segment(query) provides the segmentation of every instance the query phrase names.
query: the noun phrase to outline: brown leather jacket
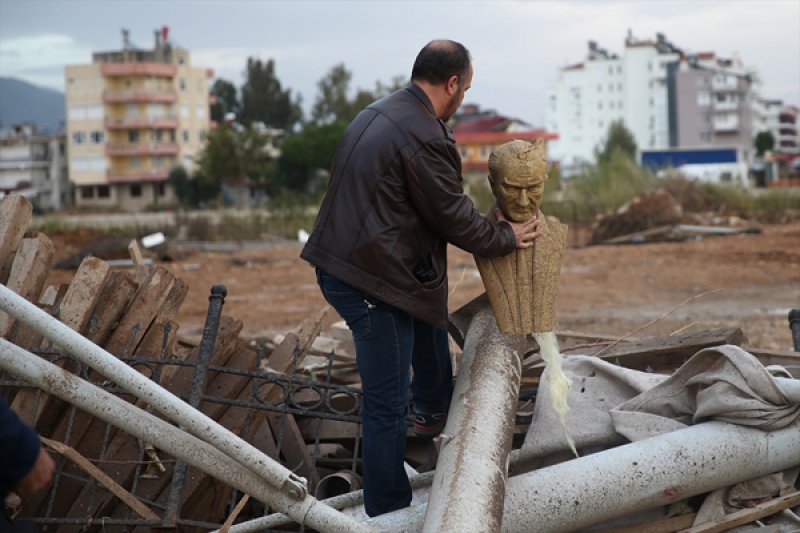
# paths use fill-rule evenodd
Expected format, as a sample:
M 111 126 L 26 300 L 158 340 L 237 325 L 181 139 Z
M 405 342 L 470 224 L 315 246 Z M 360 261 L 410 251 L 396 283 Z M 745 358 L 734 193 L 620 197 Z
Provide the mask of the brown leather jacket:
M 504 256 L 515 248 L 515 237 L 510 224 L 489 221 L 478 212 L 463 191 L 460 159 L 452 132 L 435 114 L 429 99 L 418 86 L 412 84 L 366 107 L 347 128 L 333 161 L 330 181 L 313 230 L 300 256 L 334 277 L 376 298 L 438 327 L 446 328 L 448 291 L 446 246 L 449 242 L 473 254 L 488 257 Z

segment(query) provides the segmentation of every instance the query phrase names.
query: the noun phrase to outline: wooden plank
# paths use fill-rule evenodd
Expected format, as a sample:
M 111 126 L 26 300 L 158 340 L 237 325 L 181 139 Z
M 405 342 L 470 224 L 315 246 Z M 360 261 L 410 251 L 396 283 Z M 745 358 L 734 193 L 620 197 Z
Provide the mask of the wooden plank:
M 678 516 L 665 518 L 657 520 L 623 526 L 613 526 L 605 528 L 597 526 L 591 530 L 595 533 L 674 533 L 675 532 L 691 526 L 696 516 L 695 512 Z
M 128 249 L 134 268 L 134 281 L 140 286 L 147 278 L 149 274 L 149 270 L 144 261 L 138 241 L 135 239 L 128 244 Z
M 25 198 L 18 195 L 9 195 L 0 199 L 0 283 L 7 284 L 16 252 L 24 236 L 32 215 L 32 204 Z
M 316 470 L 312 465 L 312 458 L 302 434 L 293 415 L 286 413 L 277 413 L 271 412 L 266 415 L 281 454 L 284 458 L 286 467 L 306 479 L 308 483 L 309 493 L 313 494 L 319 481 L 319 476 Z
M 154 359 L 171 359 L 176 341 L 179 327 L 178 323 L 160 313 L 151 324 L 141 341 L 134 354 Z
M 104 347 L 113 329 L 119 321 L 125 310 L 129 305 L 138 287 L 130 273 L 122 271 L 113 271 L 109 276 L 102 291 L 103 297 L 98 303 L 90 318 L 85 334 L 88 339 L 100 346 Z
M 53 286 L 49 286 L 44 292 L 40 298 L 38 303 L 42 310 L 51 315 L 55 314 L 69 286 L 66 284 L 62 284 L 57 287 Z M 31 350 L 39 348 L 42 343 L 43 336 L 27 324 L 20 324 L 15 336 L 15 343 L 20 346 Z
M 593 355 L 605 360 L 616 363 L 628 368 L 645 371 L 671 371 L 682 365 L 689 358 L 702 349 L 726 344 L 741 345 L 746 343 L 746 338 L 740 328 L 722 328 L 681 335 L 642 338 L 637 341 L 621 343 L 614 345 L 588 347 L 581 351 L 581 355 Z M 528 375 L 538 375 L 544 368 L 543 362 L 532 367 Z
M 88 323 L 89 319 L 99 300 L 111 267 L 106 262 L 93 256 L 87 256 L 81 263 L 72 280 L 56 314 L 57 318 L 72 329 L 82 333 Z
M 12 262 L 12 267 L 6 285 L 10 289 L 29 301 L 36 302 L 40 296 L 51 267 L 54 251 L 54 246 L 51 240 L 42 233 L 38 233 L 35 237 L 23 239 Z M 0 311 L 0 337 L 8 337 L 16 320 L 5 312 Z
M 150 275 L 140 287 L 129 307 L 112 333 L 105 346 L 108 351 L 119 356 L 127 356 L 133 353 L 152 322 L 159 313 L 162 306 L 174 285 L 175 276 L 165 268 L 159 266 L 153 269 Z
M 82 262 L 60 303 L 58 310 L 55 316 L 72 329 L 81 332 L 88 321 L 90 315 L 96 304 L 109 269 L 108 263 L 93 257 L 87 257 Z M 26 390 L 17 392 L 11 407 L 30 425 L 36 427 L 40 432 L 45 428 L 49 428 L 53 421 L 57 420 L 66 403 L 49 395 L 37 396 L 36 391 Z M 74 361 L 63 358 L 56 363 L 60 367 L 74 372 L 75 366 Z
M 175 277 L 173 286 L 171 288 L 161 308 L 161 314 L 166 317 L 173 319 L 177 316 L 179 310 L 189 290 L 189 285 L 183 280 L 178 277 Z
M 743 509 L 727 515 L 719 519 L 683 530 L 682 533 L 717 533 L 729 530 L 739 526 L 747 524 L 800 504 L 800 490 L 787 495 L 773 499 L 750 508 Z

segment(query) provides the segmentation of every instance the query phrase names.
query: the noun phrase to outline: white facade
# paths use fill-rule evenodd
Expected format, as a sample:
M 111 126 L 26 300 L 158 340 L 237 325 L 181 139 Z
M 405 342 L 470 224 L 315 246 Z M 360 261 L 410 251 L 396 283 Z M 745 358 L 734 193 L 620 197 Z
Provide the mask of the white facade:
M 6 194 L 17 194 L 27 197 L 36 210 L 45 211 L 59 210 L 70 204 L 70 190 L 67 173 L 64 136 L 36 136 L 32 126 L 22 125 L 0 135 L 0 198 Z
M 626 40 L 624 54 L 620 57 L 598 48 L 590 41 L 588 56 L 583 63 L 563 68 L 550 92 L 547 119 L 548 130 L 557 132 L 560 139 L 551 143 L 550 148 L 553 159 L 560 162 L 565 176 L 576 172 L 582 163 L 594 163 L 594 151 L 604 143 L 611 122 L 621 120 L 631 132 L 640 148 L 665 148 L 669 146 L 667 75 L 667 64 L 679 60 L 679 52 L 660 35 L 658 41 L 638 42 L 630 34 Z

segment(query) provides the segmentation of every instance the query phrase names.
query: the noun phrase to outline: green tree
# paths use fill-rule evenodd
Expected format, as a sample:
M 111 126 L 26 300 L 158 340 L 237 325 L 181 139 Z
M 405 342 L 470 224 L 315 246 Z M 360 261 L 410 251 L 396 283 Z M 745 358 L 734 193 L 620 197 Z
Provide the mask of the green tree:
M 263 62 L 259 59 L 250 57 L 247 62 L 245 74 L 246 80 L 241 90 L 242 96 L 242 102 L 241 121 L 246 124 L 259 121 L 276 128 L 280 128 L 289 131 L 302 119 L 301 100 L 299 96 L 293 98 L 291 89 L 284 90 L 275 73 L 275 63 L 273 59 Z
M 275 184 L 296 191 L 305 191 L 312 189 L 318 185 L 316 178 L 329 171 L 335 151 L 347 125 L 345 122 L 338 121 L 328 124 L 309 124 L 305 126 L 301 133 L 287 137 L 282 144 L 282 153 L 278 163 L 278 170 L 279 182 Z
M 220 183 L 206 178 L 201 174 L 189 175 L 183 166 L 177 166 L 172 169 L 169 175 L 168 180 L 173 189 L 180 204 L 185 207 L 198 207 L 215 199 L 220 191 Z
M 387 85 L 376 81 L 375 90 L 357 89 L 353 98 L 349 98 L 352 74 L 343 63 L 336 65 L 317 83 L 318 93 L 312 109 L 310 122 L 318 124 L 329 124 L 338 121 L 348 123 L 364 108 L 376 100 L 404 86 L 403 77 L 397 76 Z
M 238 91 L 234 84 L 227 80 L 218 77 L 212 86 L 211 93 L 215 96 L 216 101 L 211 107 L 211 119 L 220 123 L 224 121 L 225 114 L 229 113 L 233 113 L 238 116 L 239 115 L 241 106 L 238 97 Z
M 595 156 L 598 163 L 607 162 L 611 160 L 615 151 L 619 151 L 632 161 L 636 161 L 637 147 L 636 142 L 631 132 L 625 126 L 621 120 L 619 121 L 614 121 L 610 124 L 606 138 L 602 150 L 595 150 Z
M 770 131 L 760 131 L 756 136 L 754 140 L 754 146 L 756 150 L 758 157 L 762 157 L 766 152 L 774 149 L 775 143 L 775 139 L 773 135 Z
M 266 186 L 274 174 L 276 163 L 270 150 L 270 138 L 257 127 L 252 125 L 244 128 L 221 124 L 208 135 L 205 147 L 199 156 L 198 165 L 201 175 L 219 184 L 226 181 L 233 182 L 242 182 L 248 179 Z

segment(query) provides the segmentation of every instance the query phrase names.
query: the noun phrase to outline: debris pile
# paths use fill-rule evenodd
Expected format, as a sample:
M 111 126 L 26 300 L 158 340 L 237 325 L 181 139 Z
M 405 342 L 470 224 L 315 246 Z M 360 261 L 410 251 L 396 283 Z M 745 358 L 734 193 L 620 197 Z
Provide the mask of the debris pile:
M 264 343 L 248 343 L 240 337 L 243 324 L 210 304 L 204 337 L 198 342 L 183 337 L 175 317 L 190 287 L 166 267 L 145 265 L 135 242 L 129 246 L 132 268 L 116 268 L 96 257 L 83 257 L 69 285 L 44 287 L 53 259 L 53 245 L 44 234 L 25 235 L 31 214 L 30 203 L 11 195 L 0 201 L 0 282 L 186 402 L 306 480 L 309 492 L 363 524 L 383 531 L 420 530 L 440 447 L 458 445 L 458 433 L 446 434 L 434 444 L 409 436 L 406 459 L 416 493 L 411 508 L 369 521 L 359 505 L 360 392 L 352 339 L 343 323 L 321 332 L 325 309 L 290 332 Z M 579 437 L 580 459 L 574 459 L 564 446 L 562 430 L 541 431 L 547 374 L 535 340 L 527 339 L 515 349 L 519 392 L 512 396 L 506 436 L 498 436 L 497 464 L 511 466 L 494 481 L 504 485 L 505 500 L 476 510 L 508 530 L 573 531 L 572 523 L 598 531 L 722 531 L 781 513 L 785 519 L 800 505 L 797 476 L 772 477 L 760 485 L 758 500 L 744 496 L 741 488 L 728 491 L 730 474 L 740 474 L 736 468 L 724 468 L 725 476 L 707 478 L 691 464 L 697 446 L 682 443 L 678 453 L 645 440 L 630 444 L 621 433 L 601 443 L 587 422 L 573 421 L 570 433 Z M 58 460 L 57 478 L 48 492 L 16 501 L 16 511 L 56 530 L 174 528 L 205 531 L 235 522 L 234 531 L 255 531 L 267 526 L 289 528 L 292 520 L 236 489 L 232 479 L 215 479 L 169 453 L 6 373 L 0 373 L 5 400 L 29 423 L 35 426 Z M 627 378 L 624 399 L 588 383 L 611 367 L 616 374 L 659 383 L 672 376 L 701 350 L 741 346 L 764 366 L 777 365 L 800 372 L 800 353 L 753 349 L 740 329 L 726 328 L 654 338 L 614 338 L 563 331 L 556 332 L 567 367 L 574 369 L 572 394 L 588 403 L 571 411 L 602 421 L 617 399 L 625 402 L 638 391 L 636 382 Z M 687 472 L 704 483 L 666 487 L 656 498 L 627 501 L 612 496 L 605 475 L 607 453 L 626 454 L 631 445 L 640 462 L 669 459 L 669 471 Z M 63 351 L 36 328 L 0 310 L 0 336 L 147 411 L 155 412 L 151 405 Z M 475 313 L 488 304 L 485 294 L 451 315 L 451 338 L 466 352 Z M 741 431 L 715 422 L 685 429 L 702 436 L 698 453 L 724 437 L 733 449 Z M 661 195 L 630 205 L 633 213 L 658 205 L 666 212 L 659 225 L 681 210 Z M 477 342 L 475 362 L 494 351 Z M 472 364 L 471 379 L 480 382 L 481 364 Z M 719 499 L 720 505 L 700 504 L 699 495 Z M 587 359 L 595 366 L 584 377 L 577 377 Z M 574 494 L 558 483 L 576 478 Z M 621 481 L 645 474 L 619 471 Z M 469 402 L 461 403 L 466 421 L 472 412 Z M 462 353 L 456 351 L 456 369 L 462 368 Z M 462 434 L 480 434 L 481 424 Z M 320 532 L 347 530 L 319 527 Z M 569 520 L 556 513 L 562 506 Z M 547 505 L 547 511 L 536 510 L 534 505 Z M 216 286 L 211 301 L 220 294 Z

